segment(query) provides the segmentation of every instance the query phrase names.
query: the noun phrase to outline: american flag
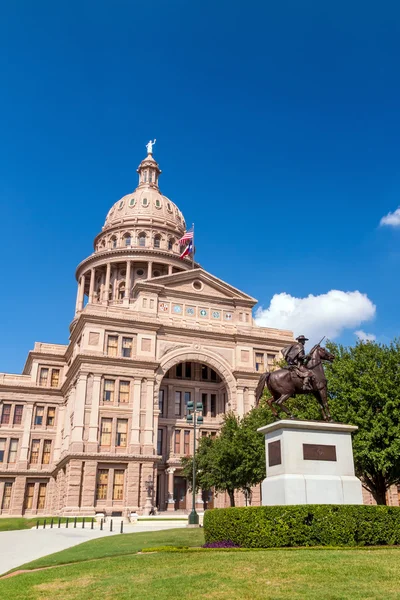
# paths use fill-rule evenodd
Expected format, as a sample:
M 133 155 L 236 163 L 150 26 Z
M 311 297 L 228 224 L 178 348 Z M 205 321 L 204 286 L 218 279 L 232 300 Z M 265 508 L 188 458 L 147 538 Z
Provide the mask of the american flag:
M 181 239 L 179 239 L 179 244 L 183 245 L 184 244 L 188 241 L 191 240 L 193 240 L 194 234 L 194 227 L 193 227 L 188 230 L 185 233 Z

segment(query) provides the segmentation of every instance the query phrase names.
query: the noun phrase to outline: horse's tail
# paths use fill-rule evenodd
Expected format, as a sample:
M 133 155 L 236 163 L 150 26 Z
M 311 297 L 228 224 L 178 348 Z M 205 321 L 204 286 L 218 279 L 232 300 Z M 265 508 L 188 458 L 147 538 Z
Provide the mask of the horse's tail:
M 270 376 L 270 371 L 269 373 L 268 371 L 263 374 L 260 377 L 256 390 L 255 394 L 256 406 L 258 406 L 261 397 L 263 393 L 264 389 L 268 382 L 268 380 Z

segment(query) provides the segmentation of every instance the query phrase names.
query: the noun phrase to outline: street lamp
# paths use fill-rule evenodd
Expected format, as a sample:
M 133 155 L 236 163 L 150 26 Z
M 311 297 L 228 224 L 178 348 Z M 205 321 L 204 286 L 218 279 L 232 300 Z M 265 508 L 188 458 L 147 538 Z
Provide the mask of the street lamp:
M 196 424 L 201 425 L 203 422 L 203 418 L 202 414 L 196 414 L 203 412 L 203 406 L 201 402 L 194 403 L 193 401 L 187 402 L 187 421 L 189 424 L 193 423 L 193 467 L 192 490 L 192 511 L 189 516 L 188 521 L 189 525 L 199 525 L 199 516 L 196 510 L 195 502 L 196 490 L 196 442 Z

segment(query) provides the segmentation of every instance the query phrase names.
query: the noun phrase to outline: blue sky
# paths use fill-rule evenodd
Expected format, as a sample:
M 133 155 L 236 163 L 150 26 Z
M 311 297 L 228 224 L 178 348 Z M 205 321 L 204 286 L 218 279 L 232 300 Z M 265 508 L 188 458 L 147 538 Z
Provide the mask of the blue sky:
M 0 11 L 1 140 L 0 149 L 0 193 L 2 233 L 2 291 L 0 298 L 0 371 L 19 372 L 34 341 L 66 343 L 76 297 L 75 267 L 86 257 L 111 205 L 137 186 L 136 168 L 145 154 L 145 143 L 156 136 L 155 156 L 163 171 L 160 188 L 179 205 L 189 223 L 196 222 L 197 259 L 207 270 L 256 297 L 266 310 L 275 294 L 274 306 L 263 316 L 279 325 L 295 320 L 302 333 L 327 331 L 344 343 L 354 343 L 359 328 L 385 342 L 399 335 L 399 305 L 400 227 L 379 226 L 380 219 L 400 206 L 399 101 L 400 8 L 397 2 L 348 2 L 265 2 L 156 0 L 151 3 L 81 1 L 32 3 L 24 0 L 2 4 Z M 346 294 L 332 299 L 331 289 Z

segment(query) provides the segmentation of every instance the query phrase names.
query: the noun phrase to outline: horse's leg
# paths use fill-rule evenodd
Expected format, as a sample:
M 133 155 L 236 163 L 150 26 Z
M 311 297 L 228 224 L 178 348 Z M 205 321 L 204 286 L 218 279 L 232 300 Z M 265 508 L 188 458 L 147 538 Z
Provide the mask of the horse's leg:
M 288 400 L 291 396 L 291 394 L 284 394 L 280 396 L 280 397 L 276 402 L 276 403 L 291 419 L 295 419 L 295 417 L 294 416 L 284 404 L 285 401 Z
M 313 394 L 317 401 L 319 405 L 320 410 L 324 421 L 327 421 L 327 417 L 325 411 L 323 402 L 322 397 L 319 390 L 315 390 L 314 389 Z
M 322 414 L 325 421 L 331 421 L 333 420 L 331 416 L 327 400 L 326 388 L 322 388 L 317 391 L 317 396 L 316 396 L 320 404 Z

